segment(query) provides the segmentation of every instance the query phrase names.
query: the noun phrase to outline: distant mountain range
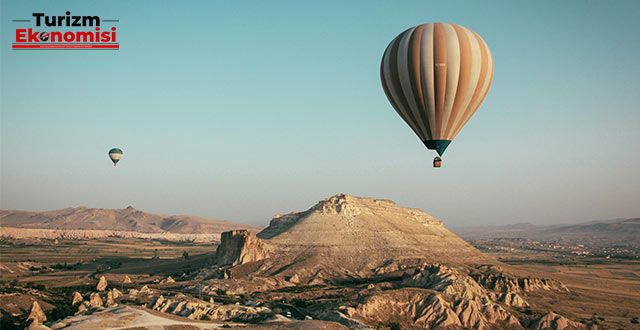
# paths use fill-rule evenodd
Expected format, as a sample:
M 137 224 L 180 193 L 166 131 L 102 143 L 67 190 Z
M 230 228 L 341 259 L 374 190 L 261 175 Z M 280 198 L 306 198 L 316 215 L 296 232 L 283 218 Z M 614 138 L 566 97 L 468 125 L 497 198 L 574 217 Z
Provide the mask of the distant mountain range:
M 180 234 L 218 234 L 225 231 L 240 229 L 246 229 L 253 232 L 257 232 L 263 228 L 256 226 L 239 224 L 227 221 L 208 219 L 193 216 L 171 215 L 160 215 L 143 212 L 130 206 L 124 209 L 110 209 L 79 207 L 42 212 L 21 211 L 13 210 L 0 210 L 0 226 L 5 227 L 30 228 L 36 229 L 99 230 L 148 233 L 160 233 L 164 232 Z
M 601 242 L 607 244 L 640 244 L 640 218 L 633 218 L 629 219 L 619 219 L 611 220 L 591 221 L 579 224 L 567 225 L 538 226 L 527 223 L 515 224 L 499 226 L 458 228 L 453 230 L 459 235 L 467 240 L 480 239 L 509 238 L 522 238 L 542 240 L 555 240 L 577 242 L 583 241 L 593 243 Z

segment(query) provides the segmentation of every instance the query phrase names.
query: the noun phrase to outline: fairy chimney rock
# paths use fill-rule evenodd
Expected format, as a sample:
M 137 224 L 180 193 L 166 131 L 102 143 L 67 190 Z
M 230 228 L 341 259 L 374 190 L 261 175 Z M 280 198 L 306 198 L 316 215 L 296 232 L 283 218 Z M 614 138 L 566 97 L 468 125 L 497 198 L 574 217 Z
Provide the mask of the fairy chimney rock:
M 72 306 L 74 306 L 79 303 L 81 303 L 83 301 L 83 297 L 82 296 L 79 292 L 75 291 L 73 294 Z
M 96 288 L 99 291 L 103 291 L 106 289 L 108 284 L 107 281 L 104 276 L 101 276 L 97 285 Z
M 31 311 L 27 319 L 32 321 L 32 324 L 42 324 L 45 320 L 46 322 L 47 318 L 37 301 L 34 300 L 32 306 Z

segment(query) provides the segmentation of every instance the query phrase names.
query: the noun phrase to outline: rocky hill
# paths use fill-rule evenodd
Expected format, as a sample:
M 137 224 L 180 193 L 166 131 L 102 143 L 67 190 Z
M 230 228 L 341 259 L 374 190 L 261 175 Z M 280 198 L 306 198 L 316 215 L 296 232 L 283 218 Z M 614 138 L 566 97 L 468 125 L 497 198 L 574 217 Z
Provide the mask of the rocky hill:
M 337 321 L 351 329 L 393 328 L 414 329 L 570 329 L 584 329 L 582 325 L 531 304 L 529 298 L 556 297 L 570 294 L 567 288 L 556 280 L 517 275 L 506 266 L 475 249 L 445 227 L 442 222 L 417 209 L 403 208 L 392 201 L 339 194 L 321 201 L 306 211 L 275 216 L 268 227 L 256 235 L 240 230 L 223 233 L 217 252 L 217 268 L 202 270 L 198 277 L 207 280 L 192 288 L 213 295 L 220 291 L 229 294 L 257 295 L 260 300 L 291 301 L 314 319 Z
M 343 194 L 339 194 L 319 202 L 307 211 L 274 216 L 269 226 L 255 236 L 240 232 L 229 233 L 223 238 L 219 250 L 219 264 L 236 264 L 265 260 L 260 270 L 266 274 L 276 273 L 286 276 L 295 276 L 302 282 L 337 276 L 350 277 L 368 276 L 378 268 L 387 266 L 391 263 L 415 263 L 428 262 L 458 265 L 497 264 L 495 260 L 477 250 L 445 227 L 443 223 L 421 210 L 401 207 L 389 200 L 362 198 Z
M 80 207 L 41 212 L 37 212 L 10 210 L 0 210 L 0 226 L 22 228 L 61 230 L 95 230 L 126 232 L 151 233 L 200 234 L 218 234 L 222 232 L 237 229 L 245 229 L 252 232 L 260 231 L 261 227 L 239 224 L 227 221 L 208 219 L 192 216 L 186 216 L 174 215 L 170 216 L 153 214 L 141 211 L 130 206 L 124 209 L 109 209 Z

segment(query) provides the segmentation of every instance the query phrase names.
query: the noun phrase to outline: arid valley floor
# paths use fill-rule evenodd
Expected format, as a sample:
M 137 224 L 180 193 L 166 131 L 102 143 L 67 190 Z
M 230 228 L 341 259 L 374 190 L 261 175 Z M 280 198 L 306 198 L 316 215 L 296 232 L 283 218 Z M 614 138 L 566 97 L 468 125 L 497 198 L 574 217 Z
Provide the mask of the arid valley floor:
M 323 200 L 306 211 L 275 216 L 265 229 L 191 217 L 156 216 L 130 208 L 119 210 L 77 208 L 46 212 L 2 211 L 0 250 L 1 328 L 66 329 L 200 329 L 236 327 L 251 329 L 640 329 L 640 254 L 638 218 L 579 227 L 474 229 L 451 232 L 439 221 L 420 210 L 404 208 L 386 200 L 363 198 L 340 194 Z

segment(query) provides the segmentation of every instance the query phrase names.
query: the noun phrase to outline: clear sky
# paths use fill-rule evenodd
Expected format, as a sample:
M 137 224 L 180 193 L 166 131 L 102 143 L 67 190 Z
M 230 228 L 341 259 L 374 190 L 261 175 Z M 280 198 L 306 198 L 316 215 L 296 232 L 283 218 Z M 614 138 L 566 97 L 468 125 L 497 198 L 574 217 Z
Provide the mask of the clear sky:
M 1 208 L 6 209 L 46 210 L 75 206 L 122 208 L 130 205 L 145 211 L 164 214 L 183 214 L 265 225 L 274 214 L 307 209 L 321 199 L 339 193 L 390 199 L 404 206 L 421 208 L 452 226 L 527 222 L 545 224 L 640 216 L 640 1 L 134 1 L 1 1 L 1 161 Z M 379 64 L 385 47 L 399 33 L 412 26 L 429 22 L 449 22 L 464 25 L 480 34 L 492 50 L 495 64 L 494 82 L 484 103 L 446 151 L 443 169 L 431 168 L 434 151 L 428 151 L 386 100 L 379 78 Z M 80 15 L 98 15 L 103 19 L 118 19 L 117 36 L 121 50 L 11 50 L 18 19 L 29 19 L 34 11 L 61 16 L 67 10 Z M 106 154 L 114 146 L 124 150 L 123 160 L 114 169 Z

